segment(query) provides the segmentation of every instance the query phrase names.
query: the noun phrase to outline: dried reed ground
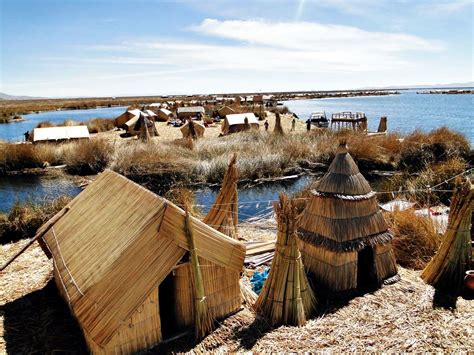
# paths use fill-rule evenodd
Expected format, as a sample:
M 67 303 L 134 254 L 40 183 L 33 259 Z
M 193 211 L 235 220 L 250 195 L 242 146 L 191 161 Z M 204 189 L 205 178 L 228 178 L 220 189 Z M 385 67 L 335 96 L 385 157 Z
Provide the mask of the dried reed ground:
M 456 309 L 433 308 L 433 288 L 424 284 L 419 277 L 419 272 L 400 268 L 401 282 L 386 286 L 376 292 L 352 299 L 347 305 L 326 305 L 321 314 L 313 318 L 303 327 L 279 327 L 271 331 L 262 320 L 256 320 L 251 312 L 244 310 L 223 321 L 215 331 L 200 343 L 194 346 L 182 340 L 153 349 L 149 353 L 180 351 L 200 352 L 205 351 L 234 352 L 307 351 L 322 350 L 338 352 L 347 351 L 472 351 L 474 347 L 474 302 L 458 298 Z M 41 313 L 41 322 L 46 328 L 28 326 L 19 314 L 11 315 L 10 306 L 26 299 L 37 292 L 42 292 L 51 276 L 52 265 L 36 244 L 0 275 L 0 353 L 39 350 L 75 350 L 80 352 L 82 347 L 80 331 L 68 322 L 72 317 L 57 295 L 44 292 L 54 299 L 46 304 L 39 302 L 28 303 L 29 309 L 23 309 L 22 314 L 32 314 L 36 307 L 45 308 Z M 4 261 L 26 242 L 21 241 L 14 244 L 0 245 L 0 264 Z M 22 337 L 18 344 L 11 344 L 13 336 Z M 247 239 L 251 233 L 241 227 L 241 232 Z M 261 239 L 267 239 L 273 232 L 269 233 Z M 60 319 L 65 319 L 64 323 L 58 323 Z M 52 288 L 49 283 L 45 289 Z

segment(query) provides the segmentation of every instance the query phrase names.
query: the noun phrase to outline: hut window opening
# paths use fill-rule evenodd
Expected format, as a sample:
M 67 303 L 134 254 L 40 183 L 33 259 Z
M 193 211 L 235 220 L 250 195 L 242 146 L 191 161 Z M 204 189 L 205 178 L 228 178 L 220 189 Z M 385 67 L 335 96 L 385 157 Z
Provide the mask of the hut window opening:
M 377 281 L 375 268 L 374 255 L 373 247 L 367 246 L 358 252 L 357 265 L 357 288 L 366 288 L 374 285 Z

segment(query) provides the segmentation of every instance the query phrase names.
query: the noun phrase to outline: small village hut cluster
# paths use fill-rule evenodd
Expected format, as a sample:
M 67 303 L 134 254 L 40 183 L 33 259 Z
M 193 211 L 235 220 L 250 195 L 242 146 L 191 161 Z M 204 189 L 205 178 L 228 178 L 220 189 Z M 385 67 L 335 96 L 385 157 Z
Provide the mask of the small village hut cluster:
M 190 247 L 185 226 L 191 225 L 194 243 L 194 251 L 200 259 L 204 297 L 210 317 L 214 319 L 228 315 L 239 308 L 241 304 L 239 278 L 245 255 L 245 246 L 192 217 L 187 220 L 185 212 L 173 204 L 116 173 L 106 170 L 67 206 L 68 212 L 54 224 L 44 237 L 45 245 L 53 259 L 55 282 L 81 327 L 92 353 L 131 353 L 151 347 L 179 331 L 194 325 L 194 302 L 196 291 L 188 258 Z
M 142 111 L 138 109 L 134 109 L 132 110 L 128 110 L 123 113 L 114 120 L 115 126 L 124 129 L 131 135 L 140 135 L 142 131 L 142 121 L 146 124 L 150 136 L 158 135 L 154 123 L 158 116 L 154 112 L 150 110 L 146 110 Z
M 319 182 L 302 214 L 299 228 L 300 248 L 305 266 L 314 276 L 315 281 L 320 285 L 322 289 L 334 291 L 346 291 L 378 283 L 397 274 L 396 263 L 390 242 L 392 237 L 377 202 L 376 196 L 349 153 L 346 145 L 343 140 L 337 149 L 336 155 L 327 172 Z

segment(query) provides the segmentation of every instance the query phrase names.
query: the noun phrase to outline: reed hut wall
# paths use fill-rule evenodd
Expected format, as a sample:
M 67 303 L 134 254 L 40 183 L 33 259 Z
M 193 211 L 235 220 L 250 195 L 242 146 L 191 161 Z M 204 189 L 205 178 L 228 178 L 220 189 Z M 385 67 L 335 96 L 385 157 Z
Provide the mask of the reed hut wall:
M 203 258 L 199 258 L 208 309 L 212 318 L 216 319 L 224 317 L 239 309 L 242 303 L 239 283 L 240 275 L 238 271 L 228 268 L 219 266 Z M 177 329 L 184 329 L 194 324 L 194 292 L 193 281 L 190 264 L 189 262 L 178 265 L 173 272 L 173 282 L 175 294 L 175 307 L 174 311 L 176 315 Z
M 306 269 L 310 270 L 319 287 L 318 290 L 330 290 L 338 292 L 357 288 L 357 252 L 335 252 L 322 247 L 315 246 L 311 244 L 299 241 L 299 246 L 301 253 L 303 263 Z

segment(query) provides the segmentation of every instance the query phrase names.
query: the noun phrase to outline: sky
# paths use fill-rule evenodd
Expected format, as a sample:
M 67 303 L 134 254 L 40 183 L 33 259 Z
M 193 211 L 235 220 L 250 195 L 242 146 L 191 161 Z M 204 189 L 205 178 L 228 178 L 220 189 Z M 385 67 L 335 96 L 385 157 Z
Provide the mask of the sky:
M 473 24 L 474 0 L 207 0 L 179 0 L 171 1 L 149 0 L 0 0 L 0 93 L 48 97 L 77 97 L 278 91 L 327 90 L 429 84 L 442 84 L 473 81 Z

